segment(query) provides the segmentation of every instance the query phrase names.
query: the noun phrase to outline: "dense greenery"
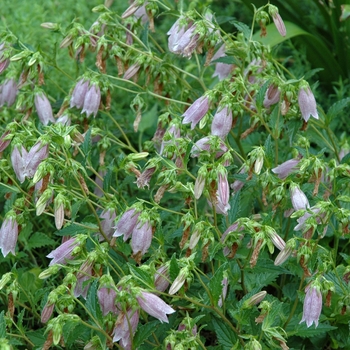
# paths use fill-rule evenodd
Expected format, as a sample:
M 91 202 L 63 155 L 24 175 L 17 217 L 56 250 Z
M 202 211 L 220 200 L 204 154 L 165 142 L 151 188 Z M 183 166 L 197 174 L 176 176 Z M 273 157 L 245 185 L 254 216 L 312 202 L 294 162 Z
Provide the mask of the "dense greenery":
M 294 349 L 349 349 L 350 283 L 349 228 L 350 213 L 348 112 L 350 7 L 337 1 L 275 1 L 273 5 L 262 1 L 157 0 L 115 1 L 3 1 L 0 40 L 0 135 L 0 222 L 0 349 Z

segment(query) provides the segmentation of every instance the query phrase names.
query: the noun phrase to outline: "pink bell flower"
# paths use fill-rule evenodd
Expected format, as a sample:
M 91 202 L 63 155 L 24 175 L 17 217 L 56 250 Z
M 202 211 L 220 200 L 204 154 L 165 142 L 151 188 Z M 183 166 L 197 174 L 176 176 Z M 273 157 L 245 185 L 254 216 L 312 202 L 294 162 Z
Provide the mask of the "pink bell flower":
M 72 93 L 72 95 L 70 101 L 70 106 L 71 108 L 75 107 L 79 109 L 82 109 L 84 104 L 85 96 L 88 90 L 89 85 L 89 81 L 82 78 L 77 83 Z
M 105 316 L 110 312 L 114 314 L 115 314 L 119 313 L 115 305 L 115 302 L 117 294 L 113 288 L 103 287 L 98 289 L 97 294 L 98 299 L 101 309 L 103 316 Z
M 10 251 L 14 256 L 16 254 L 15 250 L 18 236 L 18 224 L 16 220 L 16 216 L 15 212 L 12 211 L 6 215 L 6 217 L 1 226 L 0 233 L 0 248 L 4 257 L 6 257 Z
M 186 111 L 183 115 L 184 118 L 182 123 L 185 124 L 191 123 L 191 129 L 193 130 L 195 127 L 205 115 L 208 111 L 209 107 L 209 100 L 207 96 L 203 96 L 199 98 L 186 110 Z
M 49 122 L 54 123 L 55 123 L 55 119 L 54 119 L 51 105 L 48 99 L 45 94 L 41 93 L 37 93 L 34 98 L 34 102 L 40 122 L 45 126 L 49 124 Z
M 232 111 L 227 107 L 229 106 L 224 106 L 224 107 L 217 111 L 215 115 L 214 116 L 211 127 L 211 134 L 217 136 L 221 138 L 225 138 L 229 133 L 232 127 Z
M 305 121 L 307 123 L 311 115 L 313 117 L 316 119 L 320 119 L 319 118 L 316 106 L 316 101 L 314 96 L 310 88 L 309 87 L 305 88 L 303 87 L 299 90 L 298 99 L 299 105 L 302 116 L 302 117 Z
M 73 259 L 73 250 L 80 245 L 79 244 L 79 243 L 75 237 L 73 237 L 63 243 L 57 248 L 47 255 L 47 257 L 52 259 L 49 265 L 50 266 L 54 265 L 55 264 L 59 264 L 66 265 L 68 261 Z
M 315 327 L 317 327 L 319 322 L 319 318 L 322 310 L 322 296 L 320 291 L 318 287 L 314 286 L 310 287 L 309 285 L 306 289 L 306 294 L 303 307 L 303 314 L 302 319 L 299 323 L 306 322 L 307 327 L 309 327 L 314 323 L 315 323 Z
M 113 336 L 113 342 L 120 341 L 120 345 L 122 349 L 128 350 L 132 350 L 132 338 L 137 328 L 139 321 L 139 311 L 130 309 L 125 312 L 127 313 L 121 312 L 119 315 L 115 324 L 114 329 L 112 334 Z
M 140 253 L 142 257 L 148 250 L 151 244 L 153 235 L 152 234 L 152 227 L 150 221 L 148 221 L 142 222 L 140 219 L 137 224 L 134 228 L 132 234 L 131 243 L 131 247 L 133 251 L 134 256 L 135 255 L 139 253 Z
M 81 113 L 81 114 L 86 113 L 87 118 L 88 117 L 92 114 L 93 114 L 95 118 L 99 108 L 101 99 L 101 95 L 99 86 L 96 84 L 92 84 L 88 89 L 85 95 L 84 100 L 83 109 Z

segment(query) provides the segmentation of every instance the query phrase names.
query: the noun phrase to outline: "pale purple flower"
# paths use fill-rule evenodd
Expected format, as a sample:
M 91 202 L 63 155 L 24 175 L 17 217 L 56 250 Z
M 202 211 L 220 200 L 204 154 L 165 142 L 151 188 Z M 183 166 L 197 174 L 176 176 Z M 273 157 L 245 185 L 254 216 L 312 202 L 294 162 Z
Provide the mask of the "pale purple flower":
M 57 117 L 56 124 L 60 124 L 59 123 L 65 126 L 70 126 L 71 124 L 71 120 L 69 116 L 67 115 L 69 114 L 65 114 L 61 115 L 58 119 Z
M 124 241 L 126 241 L 131 235 L 137 223 L 140 212 L 136 211 L 136 209 L 135 208 L 131 208 L 124 213 L 118 221 L 116 226 L 114 227 L 115 231 L 113 235 L 113 237 L 118 237 L 122 235 L 124 235 Z
M 309 202 L 305 194 L 298 186 L 292 185 L 290 189 L 291 196 L 291 200 L 293 207 L 295 211 L 309 208 Z
M 267 108 L 274 104 L 278 103 L 280 99 L 280 91 L 277 85 L 273 84 L 271 85 L 270 85 L 265 94 L 263 105 L 266 109 Z
M 77 241 L 75 237 L 73 237 L 63 243 L 57 248 L 47 255 L 47 257 L 52 259 L 49 265 L 50 266 L 51 266 L 55 264 L 61 264 L 65 265 L 68 261 L 73 259 L 73 253 L 72 253 L 74 249 L 75 248 L 79 246 L 79 242 Z
M 83 107 L 83 109 L 81 113 L 82 115 L 85 111 L 87 117 L 88 117 L 92 114 L 93 114 L 95 118 L 99 108 L 101 99 L 101 95 L 99 86 L 96 84 L 92 84 L 88 89 L 85 95 Z
M 80 295 L 81 296 L 85 299 L 87 298 L 88 288 L 89 290 L 90 283 L 86 284 L 85 282 L 91 279 L 92 277 L 92 271 L 93 261 L 87 260 L 81 265 L 81 266 L 76 276 L 77 278 L 77 282 L 74 291 L 74 295 L 77 299 Z
M 72 94 L 70 101 L 70 106 L 71 108 L 75 107 L 79 109 L 82 109 L 84 104 L 85 96 L 88 90 L 89 86 L 89 81 L 82 78 L 77 82 L 73 91 Z
M 152 227 L 150 221 L 142 222 L 140 219 L 137 224 L 134 228 L 132 234 L 131 242 L 131 246 L 134 255 L 141 253 L 142 257 L 148 250 L 151 244 L 153 235 L 152 234 Z
M 40 140 L 31 148 L 28 153 L 22 145 L 20 151 L 18 146 L 15 146 L 11 154 L 11 160 L 13 168 L 19 181 L 23 183 L 26 177 L 33 178 L 36 171 L 39 165 L 42 161 L 48 157 L 49 148 L 47 144 L 43 146 Z
M 129 80 L 130 79 L 135 75 L 137 74 L 141 67 L 142 66 L 138 63 L 134 63 L 128 68 L 124 74 L 123 79 Z
M 122 312 L 119 315 L 115 324 L 113 332 L 113 342 L 120 341 L 120 346 L 125 350 L 132 350 L 132 338 L 137 328 L 139 320 L 139 311 L 135 310 L 129 309 L 126 313 Z
M 98 289 L 97 294 L 98 299 L 101 309 L 103 316 L 105 316 L 110 312 L 114 314 L 115 314 L 119 313 L 115 305 L 116 296 L 117 296 L 116 292 L 113 288 L 103 287 Z
M 278 248 L 280 251 L 284 249 L 285 247 L 285 241 L 272 229 L 273 230 L 268 230 L 268 235 L 270 239 L 276 248 Z
M 13 137 L 13 134 L 10 134 L 10 131 L 8 130 L 1 135 L 0 140 L 0 152 L 3 152 L 9 145 L 10 144 Z M 8 136 L 9 135 L 11 136 Z
M 215 77 L 217 76 L 220 81 L 228 77 L 233 68 L 233 65 L 220 62 L 216 62 L 218 63 L 215 63 L 215 69 L 214 73 L 211 77 Z M 222 57 L 226 57 L 225 50 L 225 45 L 223 44 L 214 55 L 211 60 L 211 62 L 213 62 L 218 59 Z
M 53 303 L 48 300 L 43 309 L 41 315 L 41 322 L 43 323 L 47 323 L 51 317 L 52 314 L 54 309 L 55 303 Z
M 41 93 L 37 93 L 34 98 L 34 102 L 40 122 L 45 125 L 48 125 L 49 122 L 55 123 L 55 119 L 54 119 L 51 105 L 48 99 L 45 94 Z
M 115 218 L 116 218 L 116 213 L 114 209 L 106 209 L 100 214 L 101 222 L 101 227 L 108 239 L 111 239 L 113 234 L 115 230 L 113 226 Z M 103 240 L 104 238 L 100 233 L 100 240 Z
M 201 151 L 212 151 L 211 147 L 210 138 L 211 137 L 204 137 L 196 142 L 192 148 L 190 153 L 192 157 L 197 157 L 199 156 Z M 221 151 L 217 151 L 215 157 L 218 158 L 228 151 L 228 149 L 224 142 L 220 140 L 219 146 Z
M 306 295 L 304 300 L 302 321 L 301 319 L 300 323 L 305 322 L 306 322 L 307 327 L 309 327 L 314 323 L 315 323 L 315 327 L 317 327 L 319 322 L 319 318 L 321 313 L 322 307 L 322 296 L 320 291 L 318 287 L 312 287 L 308 286 L 306 289 Z
M 239 231 L 237 232 L 244 230 L 244 226 L 239 226 L 238 222 L 236 222 L 234 223 L 228 227 L 221 237 L 220 242 L 223 243 L 224 243 L 226 238 L 229 233 Z M 224 256 L 227 256 L 230 252 L 230 248 L 226 246 L 223 250 Z M 243 238 L 243 234 L 239 237 L 242 239 Z
M 324 218 L 325 214 L 319 214 L 320 210 L 320 208 L 311 207 L 310 209 L 312 213 L 308 212 L 307 211 L 304 215 L 297 219 L 298 225 L 294 227 L 294 230 L 297 231 L 301 230 L 302 232 L 305 228 L 306 224 L 306 220 L 311 217 L 315 215 L 316 219 L 316 221 L 319 225 L 321 223 L 323 218 Z
M 177 50 L 179 40 L 184 34 L 186 30 L 186 26 L 181 26 L 180 28 L 180 21 L 183 19 L 179 18 L 173 25 L 167 33 L 168 36 L 169 34 L 168 43 L 168 47 L 170 52 L 175 53 L 179 53 Z
M 291 159 L 287 161 L 272 169 L 272 172 L 276 174 L 277 174 L 280 179 L 285 179 L 289 174 L 298 169 L 297 167 L 300 161 L 300 159 Z
M 311 115 L 313 117 L 316 119 L 320 119 L 319 118 L 316 106 L 316 101 L 314 96 L 310 88 L 309 87 L 305 88 L 303 87 L 299 90 L 298 99 L 299 105 L 302 116 L 302 117 L 305 121 L 307 123 Z
M 275 12 L 272 16 L 274 23 L 277 29 L 281 36 L 285 37 L 286 35 L 286 28 L 284 23 L 281 17 L 278 12 Z
M 209 100 L 207 96 L 203 96 L 194 101 L 194 102 L 185 112 L 183 115 L 184 118 L 182 123 L 185 124 L 191 123 L 191 129 L 193 130 L 195 127 L 205 115 L 208 111 L 209 107 Z
M 145 2 L 145 4 L 141 6 L 134 12 L 134 16 L 138 19 L 140 19 L 142 24 L 145 24 L 148 20 L 149 22 L 149 17 L 147 12 L 146 10 L 146 6 L 148 3 L 149 2 Z
M 245 183 L 245 182 L 242 181 L 237 179 L 232 183 L 230 187 L 232 188 L 234 192 L 238 192 L 241 188 L 242 189 Z M 239 174 L 245 174 L 249 168 L 247 166 L 243 166 L 238 173 Z
M 173 309 L 161 299 L 157 296 L 154 294 L 142 291 L 140 295 L 136 298 L 141 308 L 150 315 L 158 319 L 162 322 L 164 322 L 168 323 L 167 313 L 168 314 L 170 314 L 175 312 L 175 310 Z
M 292 247 L 288 245 L 288 241 L 284 249 L 280 251 L 276 258 L 275 257 L 274 265 L 278 266 L 284 263 L 289 257 L 293 251 L 293 249 Z
M 139 9 L 141 5 L 140 6 L 137 0 L 135 0 L 124 12 L 121 16 L 122 19 L 125 19 L 129 17 L 134 14 Z
M 228 106 L 224 106 L 224 107 L 217 111 L 215 115 L 214 116 L 211 127 L 211 134 L 214 135 L 224 138 L 227 136 L 230 131 L 232 127 L 232 113 L 231 109 L 228 108 Z
M 228 280 L 225 276 L 222 281 L 221 284 L 223 288 L 222 287 L 222 292 L 218 301 L 218 306 L 221 307 L 222 307 L 223 303 L 224 300 L 226 299 L 228 287 Z
M 169 269 L 167 265 L 164 265 L 157 269 L 157 270 L 154 277 L 154 283 L 155 287 L 158 291 L 163 292 L 167 289 L 170 283 L 169 280 Z
M 15 214 L 13 215 L 8 215 L 3 222 L 0 231 L 0 248 L 4 257 L 6 257 L 10 251 L 14 256 L 16 254 L 15 250 L 18 236 L 18 224 L 15 218 Z
M 194 195 L 197 200 L 200 198 L 203 192 L 206 181 L 205 177 L 203 175 L 199 174 L 198 175 L 195 182 L 194 189 Z
M 6 103 L 8 107 L 12 106 L 15 101 L 18 90 L 17 83 L 12 77 L 11 79 L 7 79 L 1 87 L 0 98 L 0 107 L 4 105 Z
M 149 188 L 149 184 L 152 177 L 157 168 L 155 167 L 151 167 L 146 169 L 142 172 L 142 173 L 137 179 L 136 183 L 138 188 L 142 188 L 147 187 Z
M 226 173 L 219 172 L 218 177 L 218 184 L 217 199 L 218 201 L 217 206 L 224 215 L 227 215 L 227 211 L 230 209 L 229 198 L 229 186 Z

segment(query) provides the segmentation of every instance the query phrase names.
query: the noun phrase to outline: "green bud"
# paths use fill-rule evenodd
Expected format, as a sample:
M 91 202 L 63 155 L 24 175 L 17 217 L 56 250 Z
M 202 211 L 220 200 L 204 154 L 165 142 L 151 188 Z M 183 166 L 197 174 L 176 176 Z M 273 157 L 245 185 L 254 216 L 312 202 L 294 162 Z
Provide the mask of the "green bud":
M 6 284 L 10 281 L 12 277 L 12 273 L 10 272 L 3 274 L 1 279 L 0 282 L 0 290 L 2 290 Z
M 53 191 L 49 188 L 45 190 L 38 200 L 36 204 L 36 214 L 37 216 L 41 215 L 44 211 L 47 205 L 47 203 L 51 198 L 53 194 Z

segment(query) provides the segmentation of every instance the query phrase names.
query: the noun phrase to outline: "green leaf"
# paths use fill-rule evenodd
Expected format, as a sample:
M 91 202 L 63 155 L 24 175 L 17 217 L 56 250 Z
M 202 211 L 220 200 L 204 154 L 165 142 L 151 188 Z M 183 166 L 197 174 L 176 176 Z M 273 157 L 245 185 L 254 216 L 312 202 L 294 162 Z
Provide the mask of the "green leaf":
M 343 157 L 340 163 L 341 164 L 350 164 L 350 153 L 349 153 Z
M 136 349 L 142 345 L 149 337 L 158 327 L 159 325 L 159 321 L 153 321 L 145 324 L 140 327 L 139 326 L 134 338 L 133 341 L 134 348 Z
M 222 294 L 223 287 L 222 282 L 224 274 L 224 272 L 227 268 L 227 263 L 225 263 L 220 266 L 216 271 L 212 278 L 210 279 L 208 288 L 212 297 L 213 306 L 217 306 L 219 299 Z
M 215 331 L 220 345 L 222 345 L 224 350 L 231 350 L 233 346 L 234 346 L 237 339 L 237 338 L 235 334 L 231 328 L 224 322 L 222 320 L 218 321 L 214 318 L 213 317 L 212 321 L 214 328 Z
M 59 236 L 74 236 L 78 234 L 90 232 L 98 232 L 99 230 L 97 225 L 91 223 L 85 222 L 87 223 L 81 223 L 81 225 L 73 224 L 70 225 L 65 227 L 59 231 L 56 231 L 55 234 Z
M 256 95 L 256 102 L 258 109 L 261 109 L 263 107 L 263 103 L 265 96 L 267 90 L 270 84 L 270 80 L 267 80 L 261 87 Z
M 91 135 L 91 128 L 89 128 L 85 135 L 84 140 L 84 141 L 81 148 L 85 157 L 86 158 L 87 158 L 92 148 Z
M 104 176 L 103 181 L 103 190 L 104 192 L 108 192 L 111 185 L 112 176 L 113 172 L 114 164 L 114 158 L 108 167 L 106 175 Z
M 180 269 L 178 265 L 177 260 L 175 256 L 175 254 L 174 253 L 170 261 L 169 270 L 170 279 L 173 281 L 175 280 L 178 275 L 180 271 Z
M 238 64 L 239 62 L 235 57 L 231 56 L 225 56 L 221 57 L 211 62 L 213 63 L 217 63 L 232 64 Z
M 148 37 L 149 29 L 149 25 L 147 24 L 145 24 L 141 33 L 141 37 L 140 35 L 141 40 L 146 47 L 149 48 Z
M 244 23 L 237 21 L 233 20 L 229 22 L 234 25 L 237 29 L 238 31 L 242 32 L 245 38 L 249 40 L 250 39 L 251 31 L 250 27 L 248 26 Z
M 271 139 L 271 135 L 269 134 L 266 140 L 264 145 L 265 155 L 269 164 L 273 164 L 274 158 L 274 151 L 272 145 Z
M 228 217 L 229 223 L 232 223 L 239 217 L 241 209 L 240 206 L 240 201 L 241 191 L 237 191 L 232 197 L 231 201 L 230 202 L 230 208 L 228 212 Z M 246 174 L 242 174 L 245 180 L 247 176 Z
M 137 279 L 148 287 L 152 287 L 154 286 L 154 282 L 152 277 L 149 272 L 144 271 L 143 269 L 135 266 L 128 263 L 128 266 L 131 274 Z
M 27 330 L 26 335 L 34 345 L 35 347 L 35 349 L 41 349 L 43 346 L 46 340 L 46 336 L 44 334 L 44 330 L 42 327 L 42 329 L 34 331 L 28 331 Z M 1 325 L 1 321 L 0 319 L 0 323 Z
M 4 315 L 4 311 L 3 310 L 0 314 L 0 338 L 5 338 L 6 336 L 6 323 Z
M 295 335 L 306 338 L 313 337 L 321 334 L 325 334 L 333 330 L 337 329 L 337 327 L 332 326 L 328 324 L 323 323 L 319 323 L 318 327 L 317 328 L 313 325 L 308 328 L 305 323 L 299 324 L 297 322 L 293 322 L 288 325 L 287 329 L 287 333 L 288 337 Z
M 45 234 L 41 232 L 36 232 L 29 238 L 28 242 L 27 249 L 39 248 L 45 246 L 52 246 L 56 244 L 56 241 L 52 239 Z
M 102 321 L 102 313 L 98 302 L 97 295 L 97 286 L 98 282 L 96 279 L 90 286 L 87 297 L 85 305 L 89 312 L 91 313 L 93 317 L 99 321 Z M 94 320 L 90 320 L 91 322 Z
M 139 125 L 138 129 L 140 132 L 144 132 L 146 130 L 150 128 L 156 123 L 158 116 L 157 111 L 158 107 L 159 106 L 155 103 L 152 108 L 152 109 L 143 114 Z
M 344 108 L 347 107 L 350 102 L 350 97 L 346 98 L 336 102 L 328 109 L 327 114 L 328 118 L 331 120 L 335 118 L 339 113 L 343 112 Z

